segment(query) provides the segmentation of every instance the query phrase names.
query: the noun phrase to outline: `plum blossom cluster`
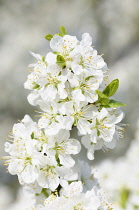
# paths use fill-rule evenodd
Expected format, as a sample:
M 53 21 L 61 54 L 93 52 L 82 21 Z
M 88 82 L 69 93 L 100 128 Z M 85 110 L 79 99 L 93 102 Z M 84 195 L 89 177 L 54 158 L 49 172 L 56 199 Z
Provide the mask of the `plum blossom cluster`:
M 29 190 L 38 194 L 45 191 L 46 198 L 45 207 L 38 206 L 37 209 L 67 209 L 67 204 L 70 210 L 74 209 L 95 210 L 100 210 L 110 209 L 109 205 L 103 206 L 101 200 L 93 186 L 98 185 L 92 180 L 92 185 L 86 184 L 82 185 L 78 180 L 82 181 L 84 176 L 81 167 L 85 167 L 85 161 L 82 165 L 80 162 L 79 154 L 84 146 L 86 149 L 86 155 L 89 160 L 94 160 L 94 151 L 101 149 L 114 148 L 117 141 L 122 135 L 123 128 L 119 125 L 124 115 L 119 107 L 126 105 L 111 98 L 117 90 L 119 85 L 119 80 L 115 79 L 109 84 L 107 84 L 108 71 L 107 66 L 103 59 L 92 46 L 92 38 L 88 33 L 82 34 L 82 39 L 80 42 L 75 36 L 67 35 L 65 28 L 61 25 L 59 34 L 52 35 L 50 34 L 46 35 L 46 39 L 50 41 L 50 46 L 53 51 L 44 56 L 33 53 L 32 54 L 38 61 L 30 65 L 31 71 L 24 86 L 32 92 L 28 96 L 28 100 L 31 105 L 41 107 L 39 122 L 35 122 L 27 115 L 18 123 L 14 125 L 11 137 L 13 143 L 5 142 L 5 151 L 9 153 L 7 159 L 8 171 L 13 175 L 17 174 L 20 184 L 25 186 Z M 72 131 L 76 126 L 78 135 L 81 139 L 76 139 L 71 137 Z M 87 176 L 90 181 L 92 176 L 86 165 Z M 73 187 L 79 189 L 75 192 L 70 191 Z M 56 189 L 59 193 L 55 196 L 53 196 Z M 60 194 L 62 188 L 64 192 Z M 64 190 L 67 186 L 67 191 Z

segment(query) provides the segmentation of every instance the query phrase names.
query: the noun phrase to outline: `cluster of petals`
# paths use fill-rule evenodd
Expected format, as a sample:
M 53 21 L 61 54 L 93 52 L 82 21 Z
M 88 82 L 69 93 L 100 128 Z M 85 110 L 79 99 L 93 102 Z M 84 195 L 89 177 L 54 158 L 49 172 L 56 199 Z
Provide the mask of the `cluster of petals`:
M 67 182 L 61 183 L 63 187 L 62 190 L 61 196 L 59 197 L 53 194 L 47 198 L 44 202 L 44 205 L 39 205 L 34 209 L 37 210 L 66 210 L 64 209 L 71 210 L 76 210 L 74 209 L 81 210 L 101 210 L 106 210 L 110 209 L 110 207 L 104 200 L 103 196 L 100 191 L 96 188 L 95 187 L 90 191 L 88 191 L 85 193 L 82 192 L 83 190 L 82 182 L 78 181 L 79 182 L 72 182 L 69 186 Z
M 38 54 L 31 53 L 37 59 L 37 63 L 29 65 L 34 68 L 33 69 L 24 85 L 26 88 L 31 90 L 31 92 L 28 96 L 28 101 L 33 105 L 39 105 L 42 111 L 42 113 L 38 123 L 39 129 L 44 129 L 46 134 L 50 136 L 53 135 L 57 135 L 61 129 L 72 130 L 73 126 L 77 126 L 78 132 L 79 135 L 83 136 L 81 142 L 87 150 L 87 156 L 90 160 L 94 159 L 94 150 L 112 148 L 114 148 L 116 143 L 119 138 L 118 132 L 120 127 L 116 125 L 123 119 L 123 112 L 118 109 L 120 108 L 104 108 L 102 109 L 94 103 L 98 100 L 98 95 L 96 90 L 102 90 L 105 86 L 105 79 L 107 70 L 107 66 L 103 59 L 92 46 L 92 39 L 88 33 L 82 34 L 82 40 L 79 42 L 75 36 L 65 35 L 62 37 L 59 35 L 54 35 L 50 42 L 50 46 L 53 51 L 48 53 L 45 57 Z M 61 56 L 64 60 L 64 66 L 59 64 L 57 61 L 57 56 Z
M 97 51 L 91 47 L 92 39 L 89 34 L 85 33 L 82 37 L 82 41 L 80 43 L 75 36 L 66 35 L 63 37 L 55 35 L 50 42 L 50 47 L 52 48 L 53 52 L 48 53 L 45 58 L 40 55 L 32 53 L 34 57 L 38 60 L 36 64 L 29 65 L 35 69 L 33 69 L 27 80 L 24 84 L 25 88 L 32 90 L 28 97 L 29 102 L 33 105 L 37 105 L 39 100 L 43 100 L 47 102 L 54 100 L 58 102 L 63 99 L 66 99 L 82 101 L 86 101 L 90 103 L 97 101 L 98 97 L 95 91 L 102 85 L 104 76 L 105 76 L 107 67 L 103 59 L 100 55 L 97 55 Z M 56 63 L 57 55 L 63 56 L 65 63 L 65 67 L 64 69 Z
M 13 143 L 5 142 L 5 151 L 11 155 L 6 157 L 8 160 L 8 171 L 13 175 L 17 174 L 19 179 L 20 183 L 25 185 L 32 184 L 36 185 L 35 182 L 42 188 L 49 188 L 53 191 L 59 186 L 60 179 L 73 180 L 77 179 L 78 177 L 77 171 L 73 169 L 75 162 L 71 155 L 72 154 L 74 155 L 80 152 L 81 146 L 78 140 L 70 138 L 70 134 L 68 130 L 60 130 L 57 135 L 49 136 L 46 135 L 44 130 L 40 130 L 36 122 L 33 122 L 31 118 L 27 114 L 21 122 L 14 125 L 12 135 L 13 139 Z

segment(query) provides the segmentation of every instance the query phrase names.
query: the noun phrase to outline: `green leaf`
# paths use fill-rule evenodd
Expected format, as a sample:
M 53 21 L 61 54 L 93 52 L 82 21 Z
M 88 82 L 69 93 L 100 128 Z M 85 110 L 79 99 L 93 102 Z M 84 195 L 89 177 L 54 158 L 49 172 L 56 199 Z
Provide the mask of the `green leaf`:
M 116 79 L 114 80 L 107 86 L 103 92 L 105 95 L 109 97 L 115 94 L 119 86 L 119 81 L 120 80 Z
M 65 60 L 64 57 L 60 56 L 62 55 L 57 55 L 57 62 L 55 62 L 63 68 L 66 66 Z
M 117 107 L 122 106 L 126 106 L 126 104 L 116 101 L 111 99 L 112 100 L 110 100 L 108 105 L 111 107 Z
M 67 34 L 66 30 L 64 26 L 60 26 L 60 33 L 62 37 Z
M 97 99 L 96 103 L 100 103 L 102 105 L 107 105 L 109 102 L 109 98 L 104 94 L 98 90 L 96 90 L 96 91 L 98 95 L 98 101 Z
M 53 35 L 49 34 L 48 33 L 45 37 L 46 40 L 47 38 L 48 42 L 49 40 L 50 42 L 53 37 Z
M 98 90 L 96 90 L 97 93 L 100 98 L 108 98 L 106 95 Z
M 111 99 L 110 101 L 109 99 L 109 103 L 106 105 L 101 105 L 101 107 L 109 108 L 113 108 L 122 106 L 126 106 L 126 104 L 116 101 Z
M 110 100 L 109 98 L 104 98 L 100 99 L 101 106 L 102 105 L 108 105 Z

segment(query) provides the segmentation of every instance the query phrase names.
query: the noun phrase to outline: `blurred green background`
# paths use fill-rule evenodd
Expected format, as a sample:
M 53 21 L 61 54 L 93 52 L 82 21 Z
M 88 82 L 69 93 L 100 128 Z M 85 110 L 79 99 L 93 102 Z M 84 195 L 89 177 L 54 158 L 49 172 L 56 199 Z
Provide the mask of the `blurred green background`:
M 110 80 L 117 78 L 120 80 L 120 87 L 115 98 L 127 104 L 127 107 L 123 109 L 126 115 L 123 123 L 130 124 L 125 133 L 125 138 L 120 141 L 115 149 L 107 153 L 101 151 L 96 154 L 96 159 L 100 160 L 106 157 L 115 158 L 124 154 L 134 136 L 136 128 L 137 120 L 139 116 L 139 54 L 139 0 L 56 0 L 0 0 L 0 87 L 0 156 L 5 155 L 4 150 L 4 146 L 5 140 L 12 128 L 13 124 L 22 119 L 26 113 L 32 117 L 35 115 L 34 110 L 37 108 L 32 106 L 27 102 L 27 96 L 29 91 L 24 89 L 23 85 L 26 80 L 28 73 L 28 64 L 33 63 L 34 59 L 28 51 L 32 51 L 36 53 L 45 54 L 50 51 L 49 42 L 43 38 L 48 33 L 54 34 L 58 32 L 60 24 L 67 28 L 67 32 L 72 35 L 76 35 L 79 40 L 84 32 L 88 32 L 93 38 L 93 46 L 97 49 L 99 54 L 104 54 L 103 57 L 107 63 L 110 70 Z M 6 170 L 1 160 L 0 165 L 0 192 L 6 192 L 5 197 L 10 192 L 9 198 L 3 198 L 7 199 L 6 204 L 0 197 L 0 210 L 12 210 L 11 204 L 16 198 L 17 194 L 12 192 L 18 188 L 17 177 L 6 174 Z M 11 187 L 7 190 L 6 186 Z

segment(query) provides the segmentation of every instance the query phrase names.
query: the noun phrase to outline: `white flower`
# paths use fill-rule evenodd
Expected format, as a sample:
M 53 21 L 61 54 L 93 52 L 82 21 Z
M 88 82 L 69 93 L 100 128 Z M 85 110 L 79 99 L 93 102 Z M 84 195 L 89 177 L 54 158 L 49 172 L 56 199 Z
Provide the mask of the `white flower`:
M 68 79 L 72 88 L 72 93 L 71 93 L 74 100 L 85 101 L 92 103 L 93 103 L 98 100 L 98 96 L 95 90 L 97 90 L 103 79 L 103 75 L 102 71 L 96 74 L 91 74 L 90 72 L 86 71 L 84 71 L 84 72 L 78 75 L 72 74 L 71 73 Z
M 26 184 L 32 183 L 38 178 L 39 170 L 39 165 L 41 165 L 43 161 L 44 163 L 45 161 L 45 156 L 42 156 L 35 148 L 37 141 L 29 140 L 27 141 L 26 141 L 25 145 L 22 149 L 22 151 L 20 147 L 20 152 L 16 153 L 18 154 L 15 153 L 15 156 L 11 156 L 10 161 L 9 159 L 9 164 L 8 168 L 9 172 L 13 175 L 17 174 L 19 179 L 19 180 L 23 180 L 23 182 L 28 183 Z
M 61 67 L 55 64 L 56 65 L 49 65 L 46 72 L 43 73 L 40 77 L 38 81 L 39 86 L 43 87 L 44 88 L 40 90 L 40 94 L 43 100 L 46 101 L 52 101 L 56 98 L 57 94 L 59 95 L 60 99 L 63 99 L 67 97 L 67 92 L 65 90 L 65 82 L 67 79 L 66 74 L 66 70 L 64 70 L 62 71 Z
M 37 82 L 39 78 L 40 75 L 37 73 L 37 74 L 33 72 L 29 75 L 28 74 L 28 79 L 27 80 L 24 84 L 24 88 L 32 90 L 37 88 L 38 86 L 39 88 L 39 84 L 37 87 Z
M 54 136 L 50 136 L 48 140 L 48 145 L 46 145 L 46 153 L 52 155 L 58 159 L 59 157 L 60 164 L 68 168 L 68 167 L 72 167 L 75 163 L 74 159 L 70 156 L 70 154 L 74 154 L 74 155 L 79 153 L 81 148 L 81 146 L 78 140 L 71 138 L 70 139 L 70 135 L 69 131 L 65 130 L 60 130 L 58 134 Z
M 82 143 L 87 149 L 88 150 L 87 155 L 89 159 L 94 159 L 94 150 L 97 150 L 105 146 L 109 148 L 113 148 L 115 145 L 117 137 L 115 136 L 116 130 L 116 124 L 120 122 L 123 117 L 123 112 L 120 111 L 115 109 L 110 109 L 109 112 L 104 108 L 102 108 L 101 111 L 95 112 L 94 111 L 94 115 L 92 118 L 92 123 L 90 123 L 90 131 L 88 131 L 88 134 L 91 134 L 82 137 Z
M 74 125 L 77 126 L 78 129 L 80 134 L 83 135 L 87 134 L 89 132 L 89 128 L 90 124 L 89 120 L 91 120 L 93 116 L 93 112 L 96 111 L 96 107 L 95 106 L 91 104 L 92 105 L 87 105 L 86 102 L 82 103 L 81 102 L 79 103 L 74 103 L 73 105 L 74 111 L 71 115 L 71 116 L 74 120 Z
M 58 166 L 58 165 L 54 157 L 52 156 L 45 156 L 46 158 L 43 168 L 42 166 L 39 171 L 39 175 L 37 179 L 38 184 L 43 188 L 48 188 L 52 191 L 54 191 L 58 186 L 60 182 L 60 179 L 64 179 L 69 181 L 78 179 L 78 175 L 75 169 L 73 168 L 69 168 L 62 166 Z
M 34 67 L 35 74 L 36 73 L 40 73 L 40 69 L 44 70 L 42 69 L 45 68 L 46 68 L 47 63 L 46 62 L 46 58 L 45 57 L 40 55 L 41 54 L 36 54 L 32 52 L 29 53 L 33 54 L 31 55 L 37 59 L 37 63 L 31 64 L 30 63 L 29 67 Z
M 67 97 L 67 94 L 65 84 L 65 83 L 67 79 L 66 73 L 67 75 L 67 72 L 65 68 L 62 72 L 62 68 L 59 66 L 55 64 L 48 65 L 46 68 L 39 69 L 37 73 L 35 72 L 33 72 L 29 75 L 27 80 L 24 85 L 25 88 L 32 90 L 31 94 L 29 94 L 28 98 L 29 102 L 33 105 L 37 105 L 38 100 L 42 99 L 41 98 L 45 101 L 52 101 L 56 99 L 56 97 L 60 97 L 58 98 L 63 99 Z
M 44 165 L 41 169 L 40 167 L 39 175 L 37 181 L 39 185 L 43 188 L 48 188 L 53 191 L 58 187 L 59 183 L 59 176 L 56 171 L 57 167 L 57 164 L 55 159 L 53 158 L 49 158 L 51 157 L 46 156 L 46 160 Z
M 39 166 L 45 162 L 45 156 L 42 155 L 39 151 L 39 146 L 40 148 L 39 142 L 35 139 L 40 137 L 41 131 L 37 128 L 37 123 L 33 122 L 31 118 L 30 118 L 27 114 L 21 122 L 14 125 L 13 128 L 12 136 L 13 140 L 13 144 L 11 144 L 7 142 L 5 145 L 6 150 L 10 155 L 8 158 L 8 169 L 11 174 L 17 174 L 19 179 L 20 180 L 28 184 L 33 182 L 37 179 L 39 171 Z
M 79 52 L 80 52 L 80 56 L 78 56 L 78 60 L 77 58 L 73 64 L 72 62 L 72 69 L 76 75 L 76 71 L 78 75 L 80 71 L 81 72 L 85 69 L 93 74 L 93 73 L 97 72 L 101 70 L 105 70 L 107 68 L 106 64 L 103 59 L 102 56 L 98 55 L 96 49 L 95 51 L 92 47 L 88 46 L 84 46 L 80 45 L 75 48 L 77 48 L 76 51 Z
M 78 41 L 76 37 L 74 36 L 66 35 L 63 37 L 56 35 L 51 39 L 50 43 L 50 47 L 54 50 L 52 51 L 58 52 L 63 56 L 68 58 L 68 57 L 70 53 L 75 47 L 78 43 Z
M 55 102 L 47 103 L 46 103 L 42 101 L 40 101 L 41 108 L 42 108 L 44 112 L 38 122 L 38 126 L 41 128 L 44 128 L 45 130 L 46 135 L 50 136 L 51 135 L 56 135 L 60 130 L 64 128 L 63 121 L 63 117 L 64 119 L 63 115 L 62 115 L 58 112 L 58 108 L 56 103 Z

